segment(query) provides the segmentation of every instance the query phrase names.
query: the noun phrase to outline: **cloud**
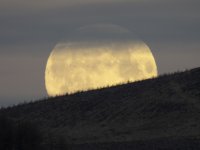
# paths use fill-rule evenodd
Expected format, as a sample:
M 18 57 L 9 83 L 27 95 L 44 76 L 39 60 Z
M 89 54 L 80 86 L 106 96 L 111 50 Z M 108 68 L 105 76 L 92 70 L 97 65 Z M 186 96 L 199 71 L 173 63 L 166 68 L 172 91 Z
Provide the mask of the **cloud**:
M 199 32 L 197 32 L 200 25 L 200 11 L 198 7 L 200 5 L 200 1 L 192 0 L 189 2 L 186 0 L 170 0 L 166 1 L 160 0 L 126 1 L 117 1 L 112 0 L 106 1 L 100 1 L 96 0 L 90 1 L 47 1 L 27 1 L 17 0 L 12 2 L 6 1 L 5 3 L 1 2 L 1 11 L 0 18 L 1 22 L 0 29 L 1 33 L 0 38 L 0 45 L 8 45 L 17 43 L 21 44 L 26 43 L 38 43 L 41 41 L 55 42 L 73 36 L 75 30 L 80 27 L 98 23 L 107 23 L 116 24 L 126 28 L 132 31 L 146 40 L 151 41 L 164 42 L 177 40 L 185 42 L 188 41 L 198 41 L 200 38 Z
M 126 29 L 121 27 L 121 26 L 113 24 L 98 23 L 98 24 L 89 25 L 82 27 L 81 26 L 78 30 L 78 32 L 86 32 L 93 33 L 94 31 L 99 34 L 101 34 L 103 31 L 103 34 L 112 33 L 122 33 L 120 34 L 127 33 L 125 34 L 130 33 L 130 31 Z
M 39 12 L 43 11 L 59 9 L 66 8 L 83 6 L 87 5 L 96 4 L 103 4 L 127 2 L 135 1 L 135 2 L 140 0 L 55 0 L 38 0 L 34 1 L 20 0 L 3 0 L 1 3 L 0 8 L 1 10 L 18 11 L 16 10 L 22 11 L 35 12 L 39 11 Z
M 64 40 L 83 38 L 83 36 L 77 37 L 77 29 L 84 27 L 80 30 L 87 30 L 87 27 L 94 24 L 99 27 L 99 32 L 109 32 L 108 37 L 111 32 L 122 31 L 118 36 L 123 34 L 123 29 L 117 28 L 120 26 L 128 30 L 138 36 L 150 47 L 156 59 L 160 73 L 171 72 L 179 69 L 190 68 L 200 66 L 199 56 L 200 42 L 200 34 L 199 30 L 200 22 L 200 8 L 199 10 L 200 0 L 112 0 L 39 0 L 32 1 L 22 0 L 1 0 L 0 3 L 0 53 L 0 68 L 4 68 L 4 77 L 0 81 L 2 83 L 4 83 L 4 89 L 11 89 L 10 94 L 17 95 L 17 93 L 23 95 L 20 91 L 10 87 L 20 84 L 27 75 L 25 72 L 27 69 L 29 78 L 34 78 L 35 75 L 31 74 L 30 68 L 34 68 L 38 78 L 33 81 L 27 82 L 23 82 L 24 88 L 21 89 L 29 93 L 29 98 L 32 97 L 31 92 L 36 90 L 39 85 L 45 95 L 43 79 L 46 61 L 51 51 L 56 44 Z M 16 80 L 14 75 L 6 76 L 6 71 L 9 75 L 10 70 L 15 70 L 17 66 L 24 71 L 19 76 L 19 80 Z M 42 59 L 38 62 L 34 59 L 27 60 L 23 58 L 32 58 L 32 56 Z M 1 86 L 0 90 L 2 97 L 6 97 Z M 9 61 L 9 57 L 13 59 L 18 58 L 15 63 Z M 8 81 L 15 81 L 13 84 L 5 82 L 5 78 Z M 118 25 L 117 27 L 111 27 L 107 24 Z M 30 64 L 21 66 L 21 60 L 25 64 Z M 6 53 L 7 59 L 2 59 Z M 126 39 L 131 38 L 126 35 Z M 5 68 L 5 64 L 10 67 Z M 105 30 L 105 25 L 108 30 Z

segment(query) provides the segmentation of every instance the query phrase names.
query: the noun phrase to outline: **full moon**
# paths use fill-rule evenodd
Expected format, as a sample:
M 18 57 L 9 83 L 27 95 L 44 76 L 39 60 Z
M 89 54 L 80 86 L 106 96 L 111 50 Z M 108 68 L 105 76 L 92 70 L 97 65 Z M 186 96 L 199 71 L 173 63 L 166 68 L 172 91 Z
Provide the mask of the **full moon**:
M 79 91 L 85 91 L 90 89 L 94 89 L 128 82 L 128 81 L 132 82 L 145 79 L 151 78 L 157 76 L 157 68 L 155 60 L 152 53 L 150 49 L 143 41 L 131 39 L 127 40 L 112 39 L 112 37 L 109 37 L 109 40 L 105 39 L 101 40 L 76 40 L 58 43 L 52 51 L 48 59 L 46 67 L 45 76 L 45 83 L 47 92 L 49 96 L 54 96 L 61 95 L 78 92 Z

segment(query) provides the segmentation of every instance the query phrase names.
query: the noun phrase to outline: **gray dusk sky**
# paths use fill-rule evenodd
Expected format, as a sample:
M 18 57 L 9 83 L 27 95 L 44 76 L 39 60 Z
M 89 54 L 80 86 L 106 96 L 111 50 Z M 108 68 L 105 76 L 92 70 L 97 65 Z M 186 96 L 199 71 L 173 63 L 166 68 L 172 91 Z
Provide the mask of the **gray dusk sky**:
M 58 42 L 64 39 L 70 38 L 77 29 L 86 26 L 94 24 L 111 24 L 120 26 L 135 33 L 138 36 L 150 47 L 157 63 L 159 74 L 174 72 L 175 71 L 188 69 L 200 66 L 200 7 L 200 0 L 55 0 L 36 0 L 32 1 L 24 0 L 0 0 L 0 89 L 0 106 L 6 106 L 37 99 L 42 98 L 47 96 L 45 88 L 44 75 L 46 63 L 51 51 Z

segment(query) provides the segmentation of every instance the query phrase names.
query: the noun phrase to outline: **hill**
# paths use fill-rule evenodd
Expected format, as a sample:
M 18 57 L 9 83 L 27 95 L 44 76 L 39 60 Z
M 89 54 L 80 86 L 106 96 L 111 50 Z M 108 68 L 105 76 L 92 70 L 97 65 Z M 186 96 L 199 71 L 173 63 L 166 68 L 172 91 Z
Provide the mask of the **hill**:
M 79 149 L 83 150 L 98 149 L 136 149 L 140 150 L 167 149 L 200 149 L 200 68 L 196 68 L 188 71 L 176 73 L 168 75 L 164 75 L 157 78 L 105 88 L 97 90 L 93 90 L 85 92 L 81 92 L 70 95 L 61 96 L 38 101 L 26 104 L 22 104 L 17 106 L 1 109 L 0 113 L 15 121 L 26 121 L 31 122 L 37 125 L 44 136 L 44 143 L 48 144 L 53 142 L 60 137 L 68 145 L 68 149 Z

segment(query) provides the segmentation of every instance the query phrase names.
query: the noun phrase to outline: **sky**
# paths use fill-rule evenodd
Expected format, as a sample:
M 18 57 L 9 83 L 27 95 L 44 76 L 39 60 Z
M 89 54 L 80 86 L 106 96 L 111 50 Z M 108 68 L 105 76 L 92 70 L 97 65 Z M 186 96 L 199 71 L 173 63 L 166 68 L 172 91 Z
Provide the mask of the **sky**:
M 47 97 L 44 78 L 46 63 L 51 52 L 55 45 L 64 39 L 69 39 L 74 36 L 74 32 L 82 27 L 94 24 L 111 24 L 120 26 L 132 32 L 138 36 L 150 47 L 155 58 L 157 65 L 159 74 L 167 73 L 189 69 L 200 66 L 200 29 L 199 31 L 200 23 L 200 0 L 56 0 L 37 0 L 33 1 L 21 0 L 0 0 L 0 89 L 0 106 L 7 106 Z

